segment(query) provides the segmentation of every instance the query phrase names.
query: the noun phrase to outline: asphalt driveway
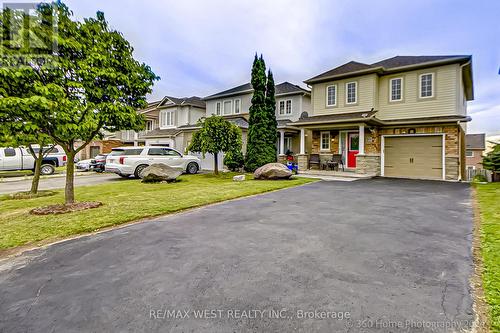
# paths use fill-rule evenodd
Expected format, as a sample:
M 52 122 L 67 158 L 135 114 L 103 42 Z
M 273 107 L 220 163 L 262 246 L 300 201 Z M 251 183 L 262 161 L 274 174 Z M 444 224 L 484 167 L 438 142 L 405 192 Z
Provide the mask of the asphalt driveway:
M 452 332 L 471 325 L 473 316 L 468 280 L 472 271 L 471 249 L 472 217 L 468 185 L 443 182 L 376 179 L 351 182 L 322 182 L 211 206 L 99 234 L 65 242 L 35 251 L 0 266 L 0 332 L 144 332 L 148 331 L 171 332 L 297 331 L 302 332 Z

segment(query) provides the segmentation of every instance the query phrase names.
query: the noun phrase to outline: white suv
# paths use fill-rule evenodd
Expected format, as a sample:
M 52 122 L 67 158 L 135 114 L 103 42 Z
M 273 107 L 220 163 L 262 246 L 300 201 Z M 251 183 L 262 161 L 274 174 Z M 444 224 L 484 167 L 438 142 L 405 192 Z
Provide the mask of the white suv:
M 105 171 L 115 173 L 126 178 L 133 174 L 138 179 L 143 169 L 152 164 L 158 163 L 167 165 L 171 167 L 180 168 L 193 175 L 199 171 L 201 163 L 200 159 L 196 156 L 184 155 L 173 149 L 168 147 L 152 146 L 145 146 L 143 147 L 125 147 L 113 148 L 111 153 L 107 156 L 106 160 Z

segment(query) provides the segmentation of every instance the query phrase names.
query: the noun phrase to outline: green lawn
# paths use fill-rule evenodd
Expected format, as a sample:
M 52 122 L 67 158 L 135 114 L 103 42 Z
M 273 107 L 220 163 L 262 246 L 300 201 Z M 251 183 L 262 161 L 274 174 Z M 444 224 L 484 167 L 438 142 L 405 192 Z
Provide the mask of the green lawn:
M 249 180 L 242 182 L 232 182 L 233 173 L 217 176 L 202 174 L 197 175 L 183 175 L 179 178 L 180 182 L 168 184 L 143 184 L 138 180 L 127 180 L 117 179 L 116 182 L 76 188 L 76 197 L 78 201 L 101 201 L 104 205 L 99 208 L 62 215 L 42 216 L 35 216 L 28 213 L 33 208 L 63 202 L 63 190 L 59 191 L 55 196 L 20 200 L 6 200 L 5 196 L 0 199 L 0 251 L 25 244 L 58 239 L 77 234 L 91 232 L 102 228 L 148 217 L 166 214 L 190 208 L 231 199 L 308 183 L 315 180 L 297 177 L 287 181 L 263 181 Z
M 492 332 L 500 332 L 500 183 L 491 183 L 483 185 L 480 184 L 476 185 L 480 210 L 481 220 L 481 251 L 484 262 L 484 268 L 483 281 L 486 300 L 490 307 Z

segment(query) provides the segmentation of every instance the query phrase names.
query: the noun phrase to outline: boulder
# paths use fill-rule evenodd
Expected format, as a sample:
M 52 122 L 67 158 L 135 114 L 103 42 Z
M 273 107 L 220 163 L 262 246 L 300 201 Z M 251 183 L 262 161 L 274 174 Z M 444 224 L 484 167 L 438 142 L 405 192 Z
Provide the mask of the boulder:
M 156 163 L 145 168 L 140 174 L 143 183 L 171 182 L 175 181 L 177 177 L 183 173 L 183 170 L 179 168 L 174 168 L 164 164 Z
M 259 179 L 264 180 L 268 179 L 271 180 L 284 179 L 288 179 L 292 176 L 292 172 L 284 164 L 278 163 L 269 163 L 264 165 L 257 169 L 254 173 L 254 179 Z
M 246 177 L 245 175 L 237 175 L 233 177 L 233 181 L 239 181 L 237 182 L 245 181 Z

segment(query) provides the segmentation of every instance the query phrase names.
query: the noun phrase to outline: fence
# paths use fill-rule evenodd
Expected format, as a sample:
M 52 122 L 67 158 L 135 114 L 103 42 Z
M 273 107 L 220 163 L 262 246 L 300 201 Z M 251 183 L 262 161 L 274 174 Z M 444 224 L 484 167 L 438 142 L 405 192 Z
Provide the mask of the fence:
M 467 181 L 471 181 L 475 178 L 474 177 L 479 175 L 484 176 L 487 180 L 489 182 L 493 181 L 492 180 L 492 176 L 491 171 L 482 169 L 477 169 L 467 168 L 466 171 L 466 179 Z

